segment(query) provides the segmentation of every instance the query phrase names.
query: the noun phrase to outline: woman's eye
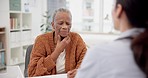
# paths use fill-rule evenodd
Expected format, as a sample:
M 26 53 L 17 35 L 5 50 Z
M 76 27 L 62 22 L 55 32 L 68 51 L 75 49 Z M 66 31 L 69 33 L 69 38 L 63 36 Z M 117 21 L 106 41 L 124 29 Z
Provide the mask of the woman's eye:
M 61 25 L 64 24 L 62 23 L 64 22 L 61 22 L 57 24 Z
M 66 25 L 70 25 L 72 24 L 67 22 Z

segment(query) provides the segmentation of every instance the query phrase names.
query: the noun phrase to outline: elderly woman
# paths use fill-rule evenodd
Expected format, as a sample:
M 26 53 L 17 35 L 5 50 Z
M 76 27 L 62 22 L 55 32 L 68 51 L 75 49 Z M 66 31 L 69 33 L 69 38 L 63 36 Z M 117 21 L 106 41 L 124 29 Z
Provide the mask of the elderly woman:
M 53 16 L 52 25 L 52 26 L 54 30 L 53 32 L 45 33 L 47 34 L 40 35 L 36 38 L 31 55 L 30 61 L 28 69 L 28 75 L 31 76 L 38 76 L 51 75 L 55 74 L 68 73 L 68 77 L 72 78 L 75 76 L 76 72 L 80 65 L 85 54 L 87 50 L 86 46 L 83 40 L 79 34 L 72 32 L 70 32 L 72 19 L 72 16 L 69 10 L 63 8 L 59 8 L 61 9 L 56 10 Z

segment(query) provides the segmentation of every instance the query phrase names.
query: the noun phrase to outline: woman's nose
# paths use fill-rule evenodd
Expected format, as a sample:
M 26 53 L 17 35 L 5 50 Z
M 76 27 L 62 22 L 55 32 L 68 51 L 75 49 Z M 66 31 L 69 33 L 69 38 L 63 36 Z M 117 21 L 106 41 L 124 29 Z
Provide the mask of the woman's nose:
M 64 24 L 62 27 L 63 29 L 67 29 L 68 27 L 68 26 Z

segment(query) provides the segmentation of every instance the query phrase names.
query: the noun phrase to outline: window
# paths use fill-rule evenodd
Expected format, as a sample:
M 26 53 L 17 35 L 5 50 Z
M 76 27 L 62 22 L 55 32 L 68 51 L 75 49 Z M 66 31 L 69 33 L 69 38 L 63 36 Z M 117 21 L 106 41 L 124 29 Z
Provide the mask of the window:
M 94 13 L 93 2 L 95 1 L 92 0 L 83 0 L 83 5 L 82 3 L 83 7 L 83 16 L 87 16 L 85 17 L 89 16 L 87 17 L 92 16 L 94 15 Z
M 92 29 L 91 29 L 93 25 L 94 21 L 93 16 L 94 18 L 94 13 L 93 2 L 95 1 L 91 0 L 83 0 L 83 5 L 82 3 L 83 7 L 83 11 L 82 9 L 83 13 L 83 20 L 82 18 L 83 25 L 83 29 L 81 30 L 86 31 L 92 31 Z
M 112 20 L 112 16 L 111 14 L 113 1 L 111 0 L 66 0 L 66 2 L 68 6 L 67 6 L 70 10 L 72 14 L 73 18 L 72 17 L 73 22 L 72 31 L 80 32 L 84 32 L 99 33 L 117 33 L 114 29 Z
M 114 27 L 112 17 L 112 13 L 111 15 L 112 10 L 113 6 L 112 8 L 113 2 L 113 0 L 102 0 L 104 1 L 103 4 L 103 32 L 106 33 L 120 33 L 118 32 L 114 29 Z

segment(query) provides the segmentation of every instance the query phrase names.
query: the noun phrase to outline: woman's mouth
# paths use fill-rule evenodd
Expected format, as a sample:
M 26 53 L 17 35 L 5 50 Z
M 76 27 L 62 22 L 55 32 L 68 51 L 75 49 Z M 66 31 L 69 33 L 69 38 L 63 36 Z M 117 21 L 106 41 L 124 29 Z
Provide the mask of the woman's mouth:
M 65 37 L 70 33 L 67 31 L 60 31 L 60 35 L 63 37 Z

